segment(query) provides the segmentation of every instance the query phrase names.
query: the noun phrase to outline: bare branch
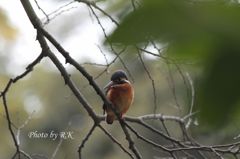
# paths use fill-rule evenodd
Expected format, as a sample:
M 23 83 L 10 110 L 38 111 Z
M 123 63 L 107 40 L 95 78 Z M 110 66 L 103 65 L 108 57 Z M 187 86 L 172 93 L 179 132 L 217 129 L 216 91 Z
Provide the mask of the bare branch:
M 61 6 L 52 12 L 47 15 L 48 18 L 47 19 L 43 24 L 45 25 L 47 24 L 52 20 L 66 12 L 71 11 L 71 10 L 76 8 L 78 7 L 73 7 L 75 6 L 69 8 L 65 8 L 72 4 L 76 2 L 74 1 L 75 0 L 71 1 Z
M 20 150 L 17 140 L 13 131 L 11 123 L 11 119 L 10 114 L 8 108 L 6 96 L 6 92 L 3 92 L 2 95 L 2 99 L 3 103 L 6 116 L 6 117 L 8 124 L 8 128 L 10 132 L 12 138 L 15 146 L 16 148 L 16 156 L 17 154 L 19 159 L 20 159 Z M 9 84 L 9 88 L 12 82 L 10 79 L 8 86 Z M 6 90 L 8 90 L 7 88 Z
M 54 159 L 56 156 L 62 144 L 63 140 L 62 138 L 61 138 L 54 151 L 50 159 Z
M 134 159 L 134 156 L 125 148 L 124 147 L 120 142 L 116 139 L 106 130 L 100 125 L 99 126 L 99 127 L 111 140 L 115 143 L 126 153 L 133 159 Z
M 16 136 L 18 145 L 20 145 L 20 137 L 21 131 L 29 122 L 32 118 L 34 113 L 33 111 L 21 126 L 17 128 L 17 135 Z
M 8 124 L 8 128 L 12 137 L 13 140 L 16 148 L 16 152 L 13 157 L 14 159 L 16 156 L 20 159 L 21 154 L 23 154 L 27 157 L 28 155 L 22 151 L 20 149 L 19 144 L 19 139 L 17 137 L 19 136 L 15 136 L 14 132 L 12 128 L 12 123 L 10 115 L 8 108 L 6 96 L 8 91 L 12 85 L 14 83 L 23 78 L 29 73 L 31 72 L 36 64 L 39 63 L 44 56 L 42 53 L 32 62 L 32 63 L 27 66 L 26 71 L 21 74 L 13 79 L 10 79 L 8 83 L 3 91 L 2 93 L 1 91 L 0 97 L 2 97 L 2 99 L 6 116 L 6 117 Z
M 50 21 L 49 17 L 45 11 L 41 8 L 37 0 L 34 0 L 34 1 L 36 4 L 38 8 L 45 16 L 47 20 L 48 23 Z
M 139 51 L 138 50 L 138 55 L 143 67 L 144 67 L 144 69 L 148 76 L 151 82 L 153 91 L 153 95 L 154 107 L 154 114 L 156 114 L 157 108 L 157 97 L 155 85 L 155 82 L 152 76 L 146 66 Z
M 170 150 L 167 148 L 166 148 L 163 146 L 159 144 L 157 144 L 154 142 L 146 138 L 141 135 L 134 129 L 127 124 L 127 127 L 140 139 L 144 141 L 149 144 L 153 145 L 155 147 L 162 149 L 164 151 L 171 152 L 171 150 Z
M 112 44 L 109 39 L 108 34 L 107 36 L 106 30 L 102 24 L 98 16 L 94 10 L 93 8 L 97 9 L 98 10 L 108 17 L 116 26 L 119 26 L 119 24 L 116 20 L 102 9 L 101 8 L 97 6 L 95 2 L 91 2 L 86 0 L 76 0 L 76 1 L 85 3 L 91 11 L 94 16 L 96 19 L 99 25 L 103 32 L 104 36 L 106 40 L 110 46 L 113 53 L 117 56 L 124 68 L 127 72 L 132 81 L 134 81 L 134 79 L 131 73 L 128 68 L 125 64 L 123 59 L 119 56 L 122 51 L 118 52 L 115 50 Z M 126 48 L 122 49 L 125 50 L 125 49 Z
M 135 155 L 137 159 L 142 159 L 142 156 L 141 156 L 139 151 L 138 150 L 135 146 L 135 144 L 126 126 L 127 126 L 127 123 L 125 121 L 121 120 L 119 120 L 119 122 L 126 136 L 126 138 L 129 144 L 129 150 L 130 148 Z M 118 118 L 120 118 L 119 116 Z
M 176 88 L 173 75 L 171 70 L 170 65 L 168 62 L 167 65 L 169 76 L 168 80 L 169 84 L 170 89 L 171 88 L 174 100 L 178 109 L 181 110 L 181 107 L 178 101 L 176 92 Z
M 186 72 L 186 76 L 189 82 L 191 90 L 191 100 L 189 114 L 192 114 L 194 105 L 195 97 L 195 91 L 194 87 L 193 82 L 189 74 L 189 73 Z M 192 121 L 192 120 L 190 117 L 187 124 L 186 123 L 186 127 L 187 129 L 190 125 Z
M 97 45 L 97 46 L 102 54 L 105 60 L 106 65 L 109 65 L 109 63 L 106 55 L 103 51 L 99 45 Z
M 91 6 L 98 10 L 106 16 L 117 26 L 119 26 L 119 23 L 113 18 L 112 17 L 111 15 L 110 15 L 102 9 L 96 5 L 97 4 L 93 1 L 83 0 L 74 0 L 76 1 L 82 3 L 80 2 L 84 3 L 89 6 L 90 9 L 92 10 Z
M 87 134 L 81 143 L 78 149 L 79 157 L 79 159 L 82 159 L 82 150 L 85 144 L 88 140 L 90 136 L 91 136 L 97 125 L 95 123 L 88 132 Z

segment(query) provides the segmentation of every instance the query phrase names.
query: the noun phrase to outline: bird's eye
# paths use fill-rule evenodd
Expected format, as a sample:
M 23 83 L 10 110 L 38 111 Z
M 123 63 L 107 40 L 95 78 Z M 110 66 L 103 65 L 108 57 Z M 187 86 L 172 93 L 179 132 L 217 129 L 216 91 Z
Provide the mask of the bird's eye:
M 121 83 L 122 79 L 120 78 L 116 78 L 118 79 L 115 79 L 116 84 L 117 83 Z

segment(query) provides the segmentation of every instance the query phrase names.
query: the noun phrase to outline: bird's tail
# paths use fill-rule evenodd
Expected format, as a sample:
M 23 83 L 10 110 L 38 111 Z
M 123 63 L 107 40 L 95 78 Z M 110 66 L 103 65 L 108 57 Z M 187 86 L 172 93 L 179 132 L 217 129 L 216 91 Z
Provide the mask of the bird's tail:
M 115 119 L 115 115 L 111 113 L 112 114 L 107 114 L 106 121 L 108 124 L 112 124 Z

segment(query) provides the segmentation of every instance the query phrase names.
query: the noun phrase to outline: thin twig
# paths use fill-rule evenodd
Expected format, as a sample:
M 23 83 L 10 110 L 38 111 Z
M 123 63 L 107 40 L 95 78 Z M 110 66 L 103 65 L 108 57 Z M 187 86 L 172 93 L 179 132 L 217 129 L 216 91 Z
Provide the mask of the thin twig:
M 20 137 L 21 131 L 29 122 L 32 118 L 34 113 L 34 111 L 33 111 L 21 126 L 17 128 L 17 134 L 16 136 L 17 140 L 19 146 L 20 144 Z
M 19 159 L 21 155 L 21 151 L 19 145 L 19 141 L 15 135 L 13 131 L 12 126 L 13 125 L 11 119 L 10 114 L 8 108 L 6 96 L 8 91 L 12 85 L 14 83 L 28 75 L 33 69 L 35 65 L 41 61 L 44 56 L 44 55 L 42 52 L 34 61 L 27 66 L 26 71 L 12 79 L 11 78 L 3 91 L 2 93 L 1 91 L 0 97 L 2 97 L 2 99 L 6 116 L 7 121 L 8 123 L 8 127 L 13 140 L 16 148 L 16 152 L 14 156 L 18 156 Z
M 134 157 L 121 143 L 116 139 L 106 130 L 100 125 L 98 127 L 113 141 L 115 143 L 126 153 L 133 159 L 134 159 Z
M 126 126 L 127 126 L 127 123 L 123 120 L 119 120 L 119 122 L 125 134 L 126 138 L 127 142 L 128 140 L 129 146 L 129 150 L 130 148 L 135 155 L 137 159 L 142 159 L 142 155 L 141 157 L 140 153 L 136 147 L 134 142 Z M 118 118 L 120 118 L 119 115 Z
M 154 114 L 156 114 L 157 108 L 157 97 L 155 85 L 155 82 L 152 76 L 147 68 L 147 66 L 146 66 L 142 57 L 139 51 L 138 50 L 138 55 L 143 67 L 144 67 L 145 72 L 147 73 L 148 77 L 150 80 L 152 85 L 153 93 L 154 108 Z
M 82 0 L 75 0 L 75 1 L 84 3 L 90 7 L 92 6 L 93 7 L 98 10 L 106 16 L 117 26 L 119 26 L 119 23 L 113 18 L 112 17 L 112 16 L 102 9 L 103 8 L 98 7 L 94 1 Z
M 99 25 L 102 30 L 103 33 L 106 40 L 110 46 L 113 53 L 116 55 L 123 66 L 124 68 L 127 72 L 131 80 L 134 82 L 134 79 L 131 73 L 126 65 L 124 61 L 121 57 L 120 55 L 119 57 L 120 52 L 121 52 L 123 51 L 118 52 L 115 50 L 112 44 L 109 39 L 108 34 L 107 36 L 106 30 L 102 24 L 98 16 L 95 12 L 91 6 L 91 5 L 88 4 L 88 6 L 92 12 L 97 21 Z M 118 24 L 117 21 L 116 24 Z M 122 49 L 125 50 L 125 49 L 126 48 Z
M 79 159 L 82 159 L 82 150 L 85 145 L 85 144 L 88 140 L 90 136 L 91 136 L 97 125 L 95 123 L 88 132 L 84 139 L 82 141 L 78 149 Z
M 194 105 L 195 97 L 195 91 L 193 82 L 189 74 L 189 73 L 186 72 L 186 76 L 189 82 L 189 83 L 191 90 L 191 100 L 189 114 L 192 114 Z M 190 117 L 186 125 L 186 128 L 189 128 L 190 124 L 191 124 L 192 120 Z
M 169 79 L 168 82 L 169 80 L 169 85 L 172 91 L 173 97 L 175 102 L 178 109 L 181 110 L 181 107 L 178 101 L 177 97 L 176 88 L 175 84 L 174 79 L 171 68 L 170 69 L 170 65 L 168 62 L 167 65 L 169 75 Z
M 105 60 L 106 65 L 109 65 L 109 63 L 106 55 L 103 51 L 99 45 L 97 45 L 98 48 L 103 56 Z
M 42 9 L 42 6 L 41 8 L 37 0 L 34 0 L 38 8 L 45 16 L 47 20 L 48 23 L 50 21 L 49 17 L 46 12 Z
M 72 1 L 67 3 L 59 7 L 59 8 L 48 14 L 48 19 L 42 24 L 46 25 L 47 24 L 52 20 L 66 12 L 71 11 L 71 10 L 76 8 L 78 7 L 73 7 L 75 6 L 69 8 L 65 8 L 72 4 L 76 2 L 74 0 Z
M 54 151 L 50 159 L 55 159 L 58 152 L 62 144 L 63 140 L 63 138 L 61 138 Z
M 165 147 L 150 140 L 146 138 L 141 135 L 134 129 L 130 126 L 131 125 L 126 124 L 127 127 L 140 139 L 151 145 L 153 145 L 155 147 L 162 149 L 162 150 L 167 152 L 171 152 L 171 150 L 169 150 L 169 149 Z
M 5 91 L 4 93 L 3 91 L 2 98 L 2 99 L 4 107 L 5 112 L 8 125 L 8 128 L 10 132 L 12 138 L 15 146 L 16 148 L 16 154 L 17 154 L 19 159 L 20 159 L 20 149 L 15 135 L 12 128 L 11 121 L 10 113 L 9 112 L 7 103 L 6 94 L 7 91 Z M 9 88 L 12 82 L 10 79 L 8 86 L 9 84 Z

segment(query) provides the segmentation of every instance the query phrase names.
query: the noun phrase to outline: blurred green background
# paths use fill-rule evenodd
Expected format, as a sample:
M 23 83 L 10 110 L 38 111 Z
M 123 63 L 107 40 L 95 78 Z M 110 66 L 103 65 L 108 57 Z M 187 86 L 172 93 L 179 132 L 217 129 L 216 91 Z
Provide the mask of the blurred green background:
M 222 144 L 237 141 L 232 139 L 239 134 L 240 72 L 240 47 L 238 43 L 240 39 L 239 2 L 223 0 L 213 1 L 155 0 L 136 1 L 137 11 L 133 12 L 132 3 L 122 0 L 118 0 L 114 2 L 104 1 L 97 3 L 109 13 L 122 22 L 114 31 L 110 29 L 112 42 L 130 45 L 121 57 L 131 73 L 135 92 L 135 100 L 127 115 L 132 116 L 139 116 L 154 113 L 154 101 L 152 84 L 139 58 L 134 45 L 141 47 L 148 46 L 147 48 L 156 52 L 152 45 L 147 42 L 150 40 L 155 41 L 158 46 L 166 46 L 160 55 L 172 60 L 168 63 L 165 59 L 143 54 L 144 61 L 155 82 L 157 105 L 156 112 L 168 115 L 184 116 L 188 114 L 190 108 L 191 98 L 190 85 L 184 81 L 175 62 L 180 66 L 184 74 L 188 72 L 192 78 L 195 90 L 195 96 L 194 111 L 201 111 L 193 118 L 196 124 L 191 126 L 189 131 L 195 139 L 203 144 Z M 39 154 L 50 158 L 61 140 L 53 141 L 49 139 L 32 139 L 28 137 L 29 132 L 35 131 L 48 133 L 52 130 L 56 132 L 73 131 L 74 140 L 68 139 L 63 141 L 55 158 L 61 159 L 68 158 L 77 158 L 77 148 L 93 123 L 85 111 L 64 83 L 61 76 L 53 67 L 49 59 L 45 59 L 26 77 L 12 86 L 7 95 L 8 106 L 14 127 L 20 127 L 30 117 L 29 122 L 21 129 L 20 140 L 20 147 L 29 154 Z M 15 44 L 16 39 L 21 36 L 20 28 L 16 28 L 11 22 L 9 15 L 5 12 L 3 7 L 0 11 L 0 90 L 4 89 L 9 79 L 14 77 L 11 66 L 12 54 L 11 49 Z M 113 159 L 128 158 L 101 130 L 96 129 L 83 150 L 83 157 L 90 159 L 100 158 Z M 78 71 L 67 65 L 66 67 L 77 86 L 97 113 L 102 114 L 102 101 Z M 2 103 L 0 103 L 0 158 L 10 158 L 15 152 L 15 148 L 9 132 Z M 75 12 L 67 16 L 77 20 L 66 23 L 60 19 L 46 26 L 50 30 L 62 30 L 54 33 L 62 42 L 66 36 L 71 38 L 75 33 L 70 31 L 76 27 L 82 27 L 81 20 L 77 21 L 80 12 Z M 154 158 L 164 154 L 148 145 L 134 138 L 144 158 Z M 118 59 L 114 64 L 110 66 L 109 71 L 95 80 L 102 88 L 108 82 L 113 71 L 123 67 Z M 112 125 L 103 124 L 106 129 L 127 147 L 123 133 L 117 122 Z M 167 141 L 136 125 L 136 129 L 140 130 L 143 135 L 161 144 L 169 144 Z M 167 127 L 171 135 L 178 138 L 182 137 L 180 128 L 175 122 L 167 122 Z M 84 68 L 95 78 L 105 67 L 84 64 Z M 159 120 L 150 122 L 158 129 L 164 129 Z M 91 61 L 91 59 L 78 59 L 80 65 Z M 104 20 L 105 16 L 100 14 L 100 20 Z M 175 88 L 176 102 L 172 88 Z M 111 59 L 112 54 L 107 54 L 107 58 Z M 69 1 L 59 1 L 54 3 L 64 3 Z M 101 33 L 102 42 L 104 42 L 104 37 Z M 91 18 L 87 16 L 79 19 Z M 106 45 L 107 51 L 110 47 Z

